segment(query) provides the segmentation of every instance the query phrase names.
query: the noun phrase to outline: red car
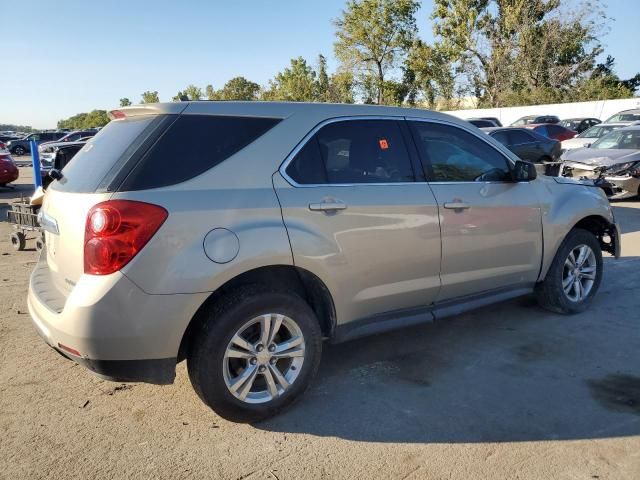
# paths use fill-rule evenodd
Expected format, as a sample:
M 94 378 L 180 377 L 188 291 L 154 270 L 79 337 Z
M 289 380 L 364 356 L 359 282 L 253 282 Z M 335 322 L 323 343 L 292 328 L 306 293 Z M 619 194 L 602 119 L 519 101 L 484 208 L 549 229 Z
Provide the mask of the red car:
M 530 124 L 522 126 L 525 128 L 531 129 L 540 134 L 547 137 L 560 141 L 568 140 L 576 136 L 578 132 L 564 127 L 558 124 L 544 123 L 546 124 Z
M 19 171 L 15 163 L 9 153 L 2 153 L 0 150 L 0 187 L 2 187 L 9 183 L 14 181 L 18 179 L 19 175 Z

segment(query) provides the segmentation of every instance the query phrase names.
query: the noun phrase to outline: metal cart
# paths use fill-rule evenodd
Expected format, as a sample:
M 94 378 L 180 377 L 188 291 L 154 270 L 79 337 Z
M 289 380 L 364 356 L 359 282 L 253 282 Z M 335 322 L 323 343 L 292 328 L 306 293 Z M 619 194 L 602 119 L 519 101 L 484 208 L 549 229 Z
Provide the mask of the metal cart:
M 35 247 L 40 252 L 44 247 L 44 236 L 38 221 L 37 215 L 41 205 L 33 205 L 20 201 L 11 204 L 11 208 L 7 213 L 8 222 L 13 225 L 14 231 L 10 236 L 11 243 L 14 249 L 19 251 L 25 249 L 27 237 L 27 232 L 35 232 Z

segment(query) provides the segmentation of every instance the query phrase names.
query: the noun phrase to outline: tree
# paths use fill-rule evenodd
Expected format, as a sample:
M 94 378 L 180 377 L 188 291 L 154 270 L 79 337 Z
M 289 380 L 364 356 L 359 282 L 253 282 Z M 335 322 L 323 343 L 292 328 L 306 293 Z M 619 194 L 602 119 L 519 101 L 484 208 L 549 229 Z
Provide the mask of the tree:
M 455 78 L 450 66 L 450 60 L 444 51 L 440 48 L 433 46 L 427 44 L 421 40 L 417 40 L 414 44 L 407 60 L 408 68 L 413 72 L 415 93 L 420 92 L 424 100 L 429 108 L 436 108 L 441 101 L 448 102 L 454 97 Z
M 433 18 L 438 50 L 453 64 L 454 71 L 462 75 L 457 84 L 464 84 L 468 92 L 479 98 L 481 106 L 509 106 L 517 98 L 536 98 L 543 101 L 559 101 L 569 96 L 576 85 L 594 67 L 595 59 L 602 51 L 598 37 L 604 17 L 595 0 L 590 2 L 575 0 L 568 9 L 560 8 L 566 5 L 556 0 L 435 0 Z
M 401 65 L 417 33 L 415 14 L 419 7 L 419 2 L 414 0 L 350 0 L 341 17 L 334 21 L 337 39 L 334 45 L 335 53 L 344 68 L 358 74 L 365 96 L 379 104 L 385 103 L 385 83 L 388 79 L 388 75 Z
M 316 72 L 309 66 L 304 58 L 300 57 L 290 60 L 290 67 L 277 74 L 274 79 L 269 82 L 270 86 L 268 90 L 264 92 L 263 97 L 266 100 L 299 101 L 314 101 L 316 98 Z
M 56 123 L 59 129 L 65 128 L 75 130 L 81 130 L 90 128 L 101 127 L 110 122 L 106 110 L 93 110 L 88 113 L 80 113 L 66 119 L 60 120 Z
M 178 92 L 175 96 L 172 97 L 172 101 L 177 102 L 184 101 L 188 101 L 189 99 L 188 95 L 185 93 L 187 92 L 179 91 Z
M 316 85 L 316 92 L 315 96 L 317 100 L 321 102 L 325 102 L 329 101 L 329 94 L 330 82 L 329 77 L 327 71 L 327 62 L 326 58 L 321 53 L 318 58 L 318 69 Z
M 329 77 L 329 85 L 327 95 L 327 102 L 336 103 L 354 103 L 354 93 L 353 89 L 354 85 L 354 80 L 352 72 L 346 71 L 338 71 Z
M 246 101 L 257 100 L 260 92 L 260 85 L 254 82 L 248 80 L 242 76 L 238 76 L 231 79 L 224 85 L 222 89 L 214 92 L 212 100 L 227 100 Z
M 198 87 L 192 84 L 185 89 L 183 93 L 192 101 L 201 100 L 201 99 L 203 95 L 201 88 Z
M 132 103 L 129 99 L 125 97 L 120 99 L 120 107 L 124 107 L 132 105 Z
M 152 103 L 159 103 L 159 99 L 158 92 L 156 91 L 146 91 L 141 94 L 142 99 L 141 103 L 145 104 Z

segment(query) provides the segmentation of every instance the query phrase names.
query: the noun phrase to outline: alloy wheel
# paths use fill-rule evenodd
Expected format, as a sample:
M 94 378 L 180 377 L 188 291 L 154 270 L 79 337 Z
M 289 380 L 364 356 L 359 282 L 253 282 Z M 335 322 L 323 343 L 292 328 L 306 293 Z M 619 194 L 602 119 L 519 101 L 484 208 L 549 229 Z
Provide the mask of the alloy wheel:
M 226 348 L 223 361 L 223 374 L 225 383 L 229 391 L 240 401 L 253 404 L 269 402 L 283 395 L 298 378 L 305 358 L 305 342 L 301 329 L 294 320 L 284 315 L 273 313 L 269 313 L 252 319 L 243 325 L 234 335 Z
M 568 299 L 573 302 L 580 302 L 587 298 L 595 282 L 597 271 L 596 257 L 592 249 L 588 245 L 581 244 L 572 249 L 565 261 L 563 269 L 562 280 L 562 287 Z

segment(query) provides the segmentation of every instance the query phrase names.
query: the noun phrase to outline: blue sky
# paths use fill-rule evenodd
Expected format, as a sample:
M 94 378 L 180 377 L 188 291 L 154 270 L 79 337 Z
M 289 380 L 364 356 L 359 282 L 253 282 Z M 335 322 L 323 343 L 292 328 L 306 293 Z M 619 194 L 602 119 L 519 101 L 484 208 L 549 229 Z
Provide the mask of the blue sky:
M 202 87 L 210 83 L 219 89 L 231 76 L 242 75 L 263 85 L 287 65 L 291 57 L 303 56 L 313 63 L 320 52 L 329 58 L 329 67 L 336 67 L 332 57 L 334 30 L 331 20 L 339 15 L 346 0 L 211 1 L 119 0 L 78 1 L 74 0 L 2 0 L 0 10 L 2 14 L 1 42 L 4 66 L 0 81 L 0 123 L 26 124 L 41 128 L 54 127 L 58 119 L 95 108 L 109 109 L 117 106 L 120 97 L 128 97 L 136 104 L 144 90 L 158 90 L 161 100 L 169 100 L 179 90 L 192 83 Z M 640 14 L 640 3 L 636 0 L 608 0 L 608 15 L 614 19 L 610 33 L 603 40 L 607 52 L 616 58 L 618 73 L 624 78 L 640 72 L 640 57 L 636 52 Z M 422 37 L 428 40 L 432 38 L 430 16 L 433 0 L 423 0 L 418 22 Z

